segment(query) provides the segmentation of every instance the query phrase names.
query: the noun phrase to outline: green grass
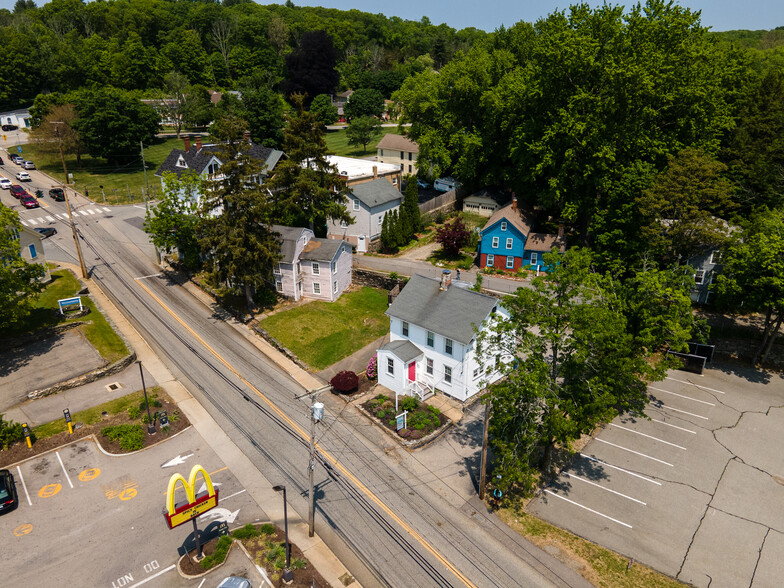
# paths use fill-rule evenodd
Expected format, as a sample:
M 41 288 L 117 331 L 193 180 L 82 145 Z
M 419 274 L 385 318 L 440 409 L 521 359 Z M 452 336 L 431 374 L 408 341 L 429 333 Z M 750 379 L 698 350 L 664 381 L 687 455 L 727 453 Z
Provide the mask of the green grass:
M 333 154 L 341 156 L 361 158 L 376 154 L 376 146 L 386 133 L 401 134 L 397 126 L 393 127 L 382 127 L 381 132 L 376 139 L 369 143 L 365 152 L 361 146 L 353 146 L 349 145 L 345 129 L 337 130 L 327 130 L 325 137 L 326 144 L 329 152 Z
M 86 425 L 96 424 L 102 420 L 102 412 L 105 411 L 110 415 L 114 415 L 127 411 L 130 406 L 138 406 L 144 397 L 143 392 L 140 390 L 82 411 L 72 413 L 72 419 L 73 423 L 80 422 Z M 67 425 L 64 418 L 59 418 L 57 420 L 34 427 L 33 431 L 38 439 L 42 439 L 48 437 L 58 434 L 67 430 Z M 157 396 L 162 390 L 157 386 L 148 388 L 148 395 L 153 396 Z
M 73 175 L 75 189 L 81 193 L 88 189 L 90 198 L 98 202 L 104 202 L 99 186 L 103 185 L 107 203 L 114 204 L 124 204 L 143 201 L 142 189 L 145 185 L 145 179 L 141 156 L 133 158 L 127 163 L 119 167 L 110 166 L 104 159 L 95 159 L 86 154 L 81 157 L 82 166 L 77 166 L 76 157 L 70 155 L 65 158 L 68 171 Z M 160 194 L 160 179 L 153 175 L 174 147 L 183 148 L 183 140 L 172 139 L 158 140 L 153 144 L 145 147 L 144 154 L 147 166 L 147 178 L 153 195 Z M 59 153 L 48 153 L 35 143 L 22 145 L 24 157 L 35 162 L 37 168 L 61 181 L 65 179 Z
M 275 314 L 261 321 L 260 326 L 314 369 L 323 369 L 348 356 L 387 332 L 389 328 L 389 319 L 383 313 L 388 309 L 386 291 L 365 287 L 358 291 L 344 293 L 336 302 L 315 301 L 293 309 Z
M 19 333 L 32 331 L 62 323 L 67 323 L 77 321 L 84 321 L 88 324 L 81 326 L 81 331 L 87 339 L 96 349 L 102 357 L 110 362 L 114 362 L 128 354 L 128 350 L 123 341 L 114 331 L 106 319 L 89 296 L 82 296 L 82 304 L 90 309 L 90 313 L 80 318 L 64 318 L 51 310 L 58 310 L 58 300 L 75 296 L 82 286 L 72 273 L 67 270 L 52 271 L 52 280 L 39 295 L 34 309 L 25 324 L 19 329 Z

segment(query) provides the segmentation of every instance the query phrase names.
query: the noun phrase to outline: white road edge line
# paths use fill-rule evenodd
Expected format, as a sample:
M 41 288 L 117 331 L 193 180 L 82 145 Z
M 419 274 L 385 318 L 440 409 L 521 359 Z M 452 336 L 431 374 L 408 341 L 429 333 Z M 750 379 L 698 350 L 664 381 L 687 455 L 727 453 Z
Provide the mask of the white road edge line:
M 155 273 L 157 274 L 152 274 L 144 276 L 142 276 L 134 278 L 136 280 L 140 280 L 148 278 L 160 276 L 162 274 L 160 273 Z
M 651 460 L 661 463 L 670 467 L 674 467 L 674 465 L 670 463 L 664 461 L 630 449 L 624 447 L 604 440 L 597 438 L 595 440 L 617 448 Z
M 65 468 L 62 460 L 60 455 L 58 451 L 54 451 L 57 456 L 59 462 L 68 482 L 70 487 L 73 489 L 73 485 L 69 476 L 66 469 Z
M 628 474 L 659 486 L 663 485 L 657 481 L 636 473 L 617 466 L 615 466 L 592 456 L 580 453 L 581 456 L 587 459 L 601 464 L 608 467 Z
M 715 406 L 715 404 L 697 399 L 691 398 L 691 397 L 679 394 L 651 386 L 649 388 L 657 391 L 669 394 L 685 399 L 704 404 L 710 406 Z
M 648 435 L 641 432 L 630 429 L 616 424 L 610 423 L 610 427 L 611 426 L 645 437 L 680 449 L 685 451 L 686 448 L 676 444 Z
M 658 406 L 664 409 L 674 411 L 705 420 L 709 420 L 708 418 L 703 416 L 692 413 L 678 409 L 673 408 L 666 405 L 662 403 L 661 402 Z
M 580 504 L 557 494 L 553 492 L 548 489 L 545 489 L 545 492 L 561 499 L 574 505 L 584 509 L 595 514 L 631 529 L 634 528 L 630 525 L 587 507 Z
M 32 506 L 32 504 L 29 493 L 27 489 L 26 484 L 24 481 L 23 476 L 21 472 L 20 466 L 17 466 L 17 470 L 25 492 L 29 506 Z
M 696 435 L 696 431 L 694 431 L 681 427 L 662 421 L 654 419 L 651 419 L 651 421 L 665 425 L 682 431 Z
M 704 389 L 710 391 L 722 394 L 725 394 L 725 392 L 718 390 L 699 385 L 692 382 L 680 380 L 674 378 L 668 377 L 665 378 L 668 379 L 678 382 L 694 386 L 698 388 Z
M 246 488 L 235 493 L 225 497 L 221 496 L 220 500 L 223 501 L 238 495 L 242 493 L 246 492 Z
M 577 479 L 606 491 L 625 498 L 643 505 L 647 506 L 647 504 L 642 501 L 621 493 L 608 488 L 604 487 L 599 484 L 586 479 L 575 475 L 568 472 L 564 472 L 565 475 L 571 478 Z
M 172 564 L 172 565 L 141 581 L 128 587 L 129 588 L 135 588 L 142 585 L 159 576 L 165 573 L 170 571 L 176 567 L 176 564 Z

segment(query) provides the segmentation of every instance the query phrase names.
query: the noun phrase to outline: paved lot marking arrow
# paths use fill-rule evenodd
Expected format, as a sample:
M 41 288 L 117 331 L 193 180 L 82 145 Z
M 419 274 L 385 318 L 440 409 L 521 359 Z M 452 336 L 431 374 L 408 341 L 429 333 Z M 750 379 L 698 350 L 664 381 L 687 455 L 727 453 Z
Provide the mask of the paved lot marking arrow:
M 239 509 L 233 512 L 224 508 L 217 507 L 212 509 L 198 518 L 201 520 L 210 520 L 215 519 L 219 521 L 224 521 L 230 524 L 234 523 L 240 511 Z
M 179 455 L 175 457 L 161 465 L 162 469 L 163 468 L 171 467 L 183 464 L 188 458 L 194 455 L 192 452 L 183 456 Z

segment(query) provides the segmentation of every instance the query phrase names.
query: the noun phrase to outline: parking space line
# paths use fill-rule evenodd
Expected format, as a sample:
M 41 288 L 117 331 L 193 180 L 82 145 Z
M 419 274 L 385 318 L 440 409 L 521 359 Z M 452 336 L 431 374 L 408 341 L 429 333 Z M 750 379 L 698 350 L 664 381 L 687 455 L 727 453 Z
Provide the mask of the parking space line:
M 665 378 L 671 380 L 681 383 L 690 385 L 706 390 L 722 394 L 725 394 L 725 392 L 718 390 L 699 385 L 692 382 L 686 381 L 681 380 L 669 377 Z
M 221 496 L 220 500 L 223 501 L 238 495 L 242 493 L 246 492 L 246 489 L 243 489 L 230 495 L 225 497 Z
M 611 426 L 651 439 L 680 449 L 685 451 L 686 448 L 664 440 L 645 434 L 641 432 L 637 431 L 612 423 L 610 423 L 610 427 Z
M 657 462 L 661 463 L 670 467 L 674 467 L 674 465 L 672 464 L 645 454 L 638 452 L 604 440 L 597 438 L 595 440 L 617 448 L 634 454 Z
M 604 487 L 599 484 L 586 479 L 575 475 L 568 472 L 563 472 L 567 476 L 579 480 L 611 493 L 625 498 L 643 505 L 647 506 L 648 505 L 644 502 L 621 493 L 608 488 Z
M 662 421 L 654 419 L 651 419 L 651 421 L 665 425 L 682 431 L 696 435 L 696 431 L 694 431 L 681 427 Z
M 709 420 L 708 418 L 703 416 L 692 413 L 678 409 L 673 408 L 668 406 L 663 403 L 659 403 L 659 404 L 655 406 L 668 410 L 681 413 L 698 418 L 705 420 Z
M 163 569 L 156 573 L 139 582 L 127 587 L 130 588 L 134 588 L 140 586 L 161 575 L 170 571 L 175 568 L 176 568 L 176 564 L 173 564 L 167 568 Z
M 625 473 L 656 485 L 661 486 L 662 484 L 657 481 L 636 473 L 617 466 L 615 466 L 599 459 L 582 453 L 579 454 L 579 455 L 589 460 L 594 462 L 599 463 L 605 466 Z
M 609 516 L 582 505 L 576 502 L 559 495 L 547 489 L 544 491 L 552 495 L 581 508 L 598 515 L 602 517 L 629 528 L 634 528 L 628 524 L 613 518 Z
M 63 471 L 68 482 L 70 487 L 73 489 L 73 485 L 69 476 L 66 469 L 65 468 L 62 460 L 60 455 L 58 451 L 54 451 L 57 456 L 59 462 Z
M 21 467 L 17 466 L 17 469 L 19 476 L 21 482 L 26 495 L 29 506 L 32 506 L 32 504 L 29 493 L 20 468 Z
M 51 216 L 46 216 L 46 220 L 48 220 L 50 222 L 54 222 L 55 219 Z
M 685 399 L 695 402 L 701 403 L 710 406 L 714 406 L 716 404 L 705 401 L 689 397 L 689 396 L 679 394 L 651 386 L 649 388 L 657 391 L 665 393 Z

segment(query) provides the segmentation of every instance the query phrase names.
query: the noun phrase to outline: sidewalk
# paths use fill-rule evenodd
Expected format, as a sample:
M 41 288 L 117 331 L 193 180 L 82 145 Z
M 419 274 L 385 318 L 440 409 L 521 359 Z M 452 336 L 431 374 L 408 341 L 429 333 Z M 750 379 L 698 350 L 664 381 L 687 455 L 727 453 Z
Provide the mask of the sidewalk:
M 316 374 L 326 382 L 329 382 L 338 373 L 345 370 L 352 371 L 358 374 L 366 370 L 371 357 L 375 355 L 378 348 L 382 346 L 389 341 L 389 332 L 383 336 L 375 340 L 349 356 L 321 371 Z

